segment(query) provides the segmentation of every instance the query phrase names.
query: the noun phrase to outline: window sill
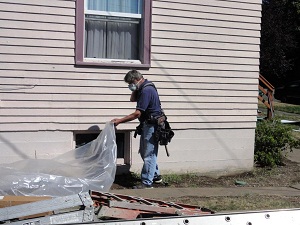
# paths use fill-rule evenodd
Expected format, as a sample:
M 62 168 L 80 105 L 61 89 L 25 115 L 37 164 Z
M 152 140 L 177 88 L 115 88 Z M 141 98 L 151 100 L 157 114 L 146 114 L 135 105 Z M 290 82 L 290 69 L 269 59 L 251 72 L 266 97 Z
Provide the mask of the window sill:
M 152 66 L 149 64 L 141 64 L 141 62 L 140 61 L 132 62 L 128 62 L 114 61 L 116 62 L 108 61 L 101 61 L 101 62 L 93 60 L 86 60 L 82 61 L 76 61 L 76 65 L 81 66 L 89 66 L 104 67 L 108 67 L 113 68 L 111 67 L 126 68 L 137 68 L 144 69 L 148 69 Z

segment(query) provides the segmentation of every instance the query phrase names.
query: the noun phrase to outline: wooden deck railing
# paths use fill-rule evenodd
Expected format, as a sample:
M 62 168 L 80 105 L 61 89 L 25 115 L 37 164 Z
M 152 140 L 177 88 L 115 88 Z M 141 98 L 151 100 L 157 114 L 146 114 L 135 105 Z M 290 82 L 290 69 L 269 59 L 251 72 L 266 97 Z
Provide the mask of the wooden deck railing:
M 274 86 L 272 86 L 260 73 L 259 78 L 259 91 L 258 98 L 267 108 L 267 119 L 272 119 L 274 116 L 274 103 L 273 105 L 274 97 Z M 265 99 L 266 97 L 267 101 Z

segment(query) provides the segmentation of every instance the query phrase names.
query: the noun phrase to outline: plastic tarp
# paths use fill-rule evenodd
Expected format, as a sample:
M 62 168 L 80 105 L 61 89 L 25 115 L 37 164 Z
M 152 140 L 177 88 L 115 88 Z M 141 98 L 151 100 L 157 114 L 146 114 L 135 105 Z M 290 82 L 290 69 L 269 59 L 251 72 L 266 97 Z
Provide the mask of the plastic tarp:
M 62 196 L 76 194 L 90 190 L 108 192 L 114 181 L 116 169 L 117 149 L 114 124 L 108 121 L 104 128 L 95 140 L 59 156 L 53 159 L 28 159 L 8 164 L 2 164 L 0 167 L 0 195 L 14 195 L 37 196 Z

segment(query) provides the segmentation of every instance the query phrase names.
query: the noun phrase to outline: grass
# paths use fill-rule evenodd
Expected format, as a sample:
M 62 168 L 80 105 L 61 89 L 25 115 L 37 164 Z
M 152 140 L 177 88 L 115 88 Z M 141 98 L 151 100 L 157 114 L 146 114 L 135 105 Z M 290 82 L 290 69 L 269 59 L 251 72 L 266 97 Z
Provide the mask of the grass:
M 300 117 L 300 105 L 287 104 L 285 103 L 275 102 L 274 106 L 275 112 L 276 110 L 289 113 L 299 114 Z
M 293 197 L 271 196 L 265 196 L 254 194 L 247 194 L 243 196 L 229 197 L 195 197 L 197 196 L 189 197 L 183 197 L 175 199 L 171 198 L 166 199 L 169 201 L 185 202 L 185 204 L 195 205 L 209 209 L 216 212 L 237 211 L 242 211 L 246 210 L 250 211 L 255 210 L 268 210 L 277 209 L 300 208 L 300 197 Z
M 204 176 L 196 173 L 172 174 L 163 174 L 163 179 L 165 183 L 168 183 L 168 188 L 177 187 L 187 187 L 191 188 L 196 187 L 224 187 L 240 188 L 235 183 L 236 180 L 240 180 L 246 183 L 245 187 L 289 187 L 300 182 L 300 176 L 298 175 L 300 171 L 300 167 L 297 163 L 287 160 L 283 163 L 287 166 L 280 166 L 272 168 L 268 168 L 256 167 L 251 171 L 244 173 L 235 175 L 216 178 Z M 266 210 L 279 209 L 300 208 L 300 196 L 282 196 L 250 194 L 239 196 L 202 197 L 197 196 L 171 197 L 167 197 L 159 200 L 168 201 L 185 204 L 198 206 L 206 208 L 216 212 L 254 210 Z M 140 180 L 138 174 L 133 173 L 128 175 L 123 174 L 117 178 L 122 180 L 123 187 L 129 187 L 133 184 L 139 184 Z M 158 186 L 162 188 L 164 186 Z M 125 184 L 127 181 L 128 185 Z
M 193 187 L 237 187 L 236 181 L 242 181 L 247 183 L 243 186 L 250 187 L 288 187 L 300 182 L 300 176 L 298 175 L 300 172 L 300 167 L 298 164 L 287 159 L 283 159 L 283 165 L 272 168 L 255 166 L 252 171 L 250 171 L 238 174 L 223 176 L 215 177 L 217 176 L 206 176 L 202 174 L 196 173 L 187 173 L 179 174 L 175 173 L 167 174 L 163 174 L 163 179 L 164 183 L 159 185 L 154 185 L 157 187 L 174 187 L 178 188 Z M 123 174 L 117 175 L 114 184 L 113 189 L 133 188 L 131 187 L 140 183 L 139 174 L 133 173 L 128 174 Z
M 197 187 L 197 184 L 194 184 L 193 186 L 193 182 L 196 178 L 197 180 L 198 175 L 193 173 L 186 173 L 184 174 L 168 174 L 164 175 L 164 182 L 168 184 L 179 184 L 185 182 L 185 183 L 189 183 L 189 187 Z
M 274 104 L 275 116 L 281 116 L 287 119 L 287 118 L 294 119 L 300 118 L 300 105 L 296 105 L 284 103 L 274 101 Z M 258 107 L 262 112 L 263 110 L 263 113 L 266 117 L 266 107 L 262 102 L 258 101 Z

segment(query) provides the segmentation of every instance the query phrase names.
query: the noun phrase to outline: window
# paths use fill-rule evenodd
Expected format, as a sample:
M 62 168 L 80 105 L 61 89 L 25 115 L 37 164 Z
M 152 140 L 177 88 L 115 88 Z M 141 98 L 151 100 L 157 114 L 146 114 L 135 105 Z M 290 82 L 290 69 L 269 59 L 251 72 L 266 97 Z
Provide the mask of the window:
M 87 65 L 113 66 L 134 67 L 140 68 L 145 67 L 150 67 L 151 12 L 152 0 L 78 0 L 76 3 L 76 64 Z
M 90 142 L 94 140 L 98 137 L 99 133 L 75 133 L 75 144 L 76 148 L 77 148 Z M 125 133 L 119 133 L 121 132 L 117 133 L 116 134 L 117 154 L 117 158 L 124 158 L 125 156 Z

